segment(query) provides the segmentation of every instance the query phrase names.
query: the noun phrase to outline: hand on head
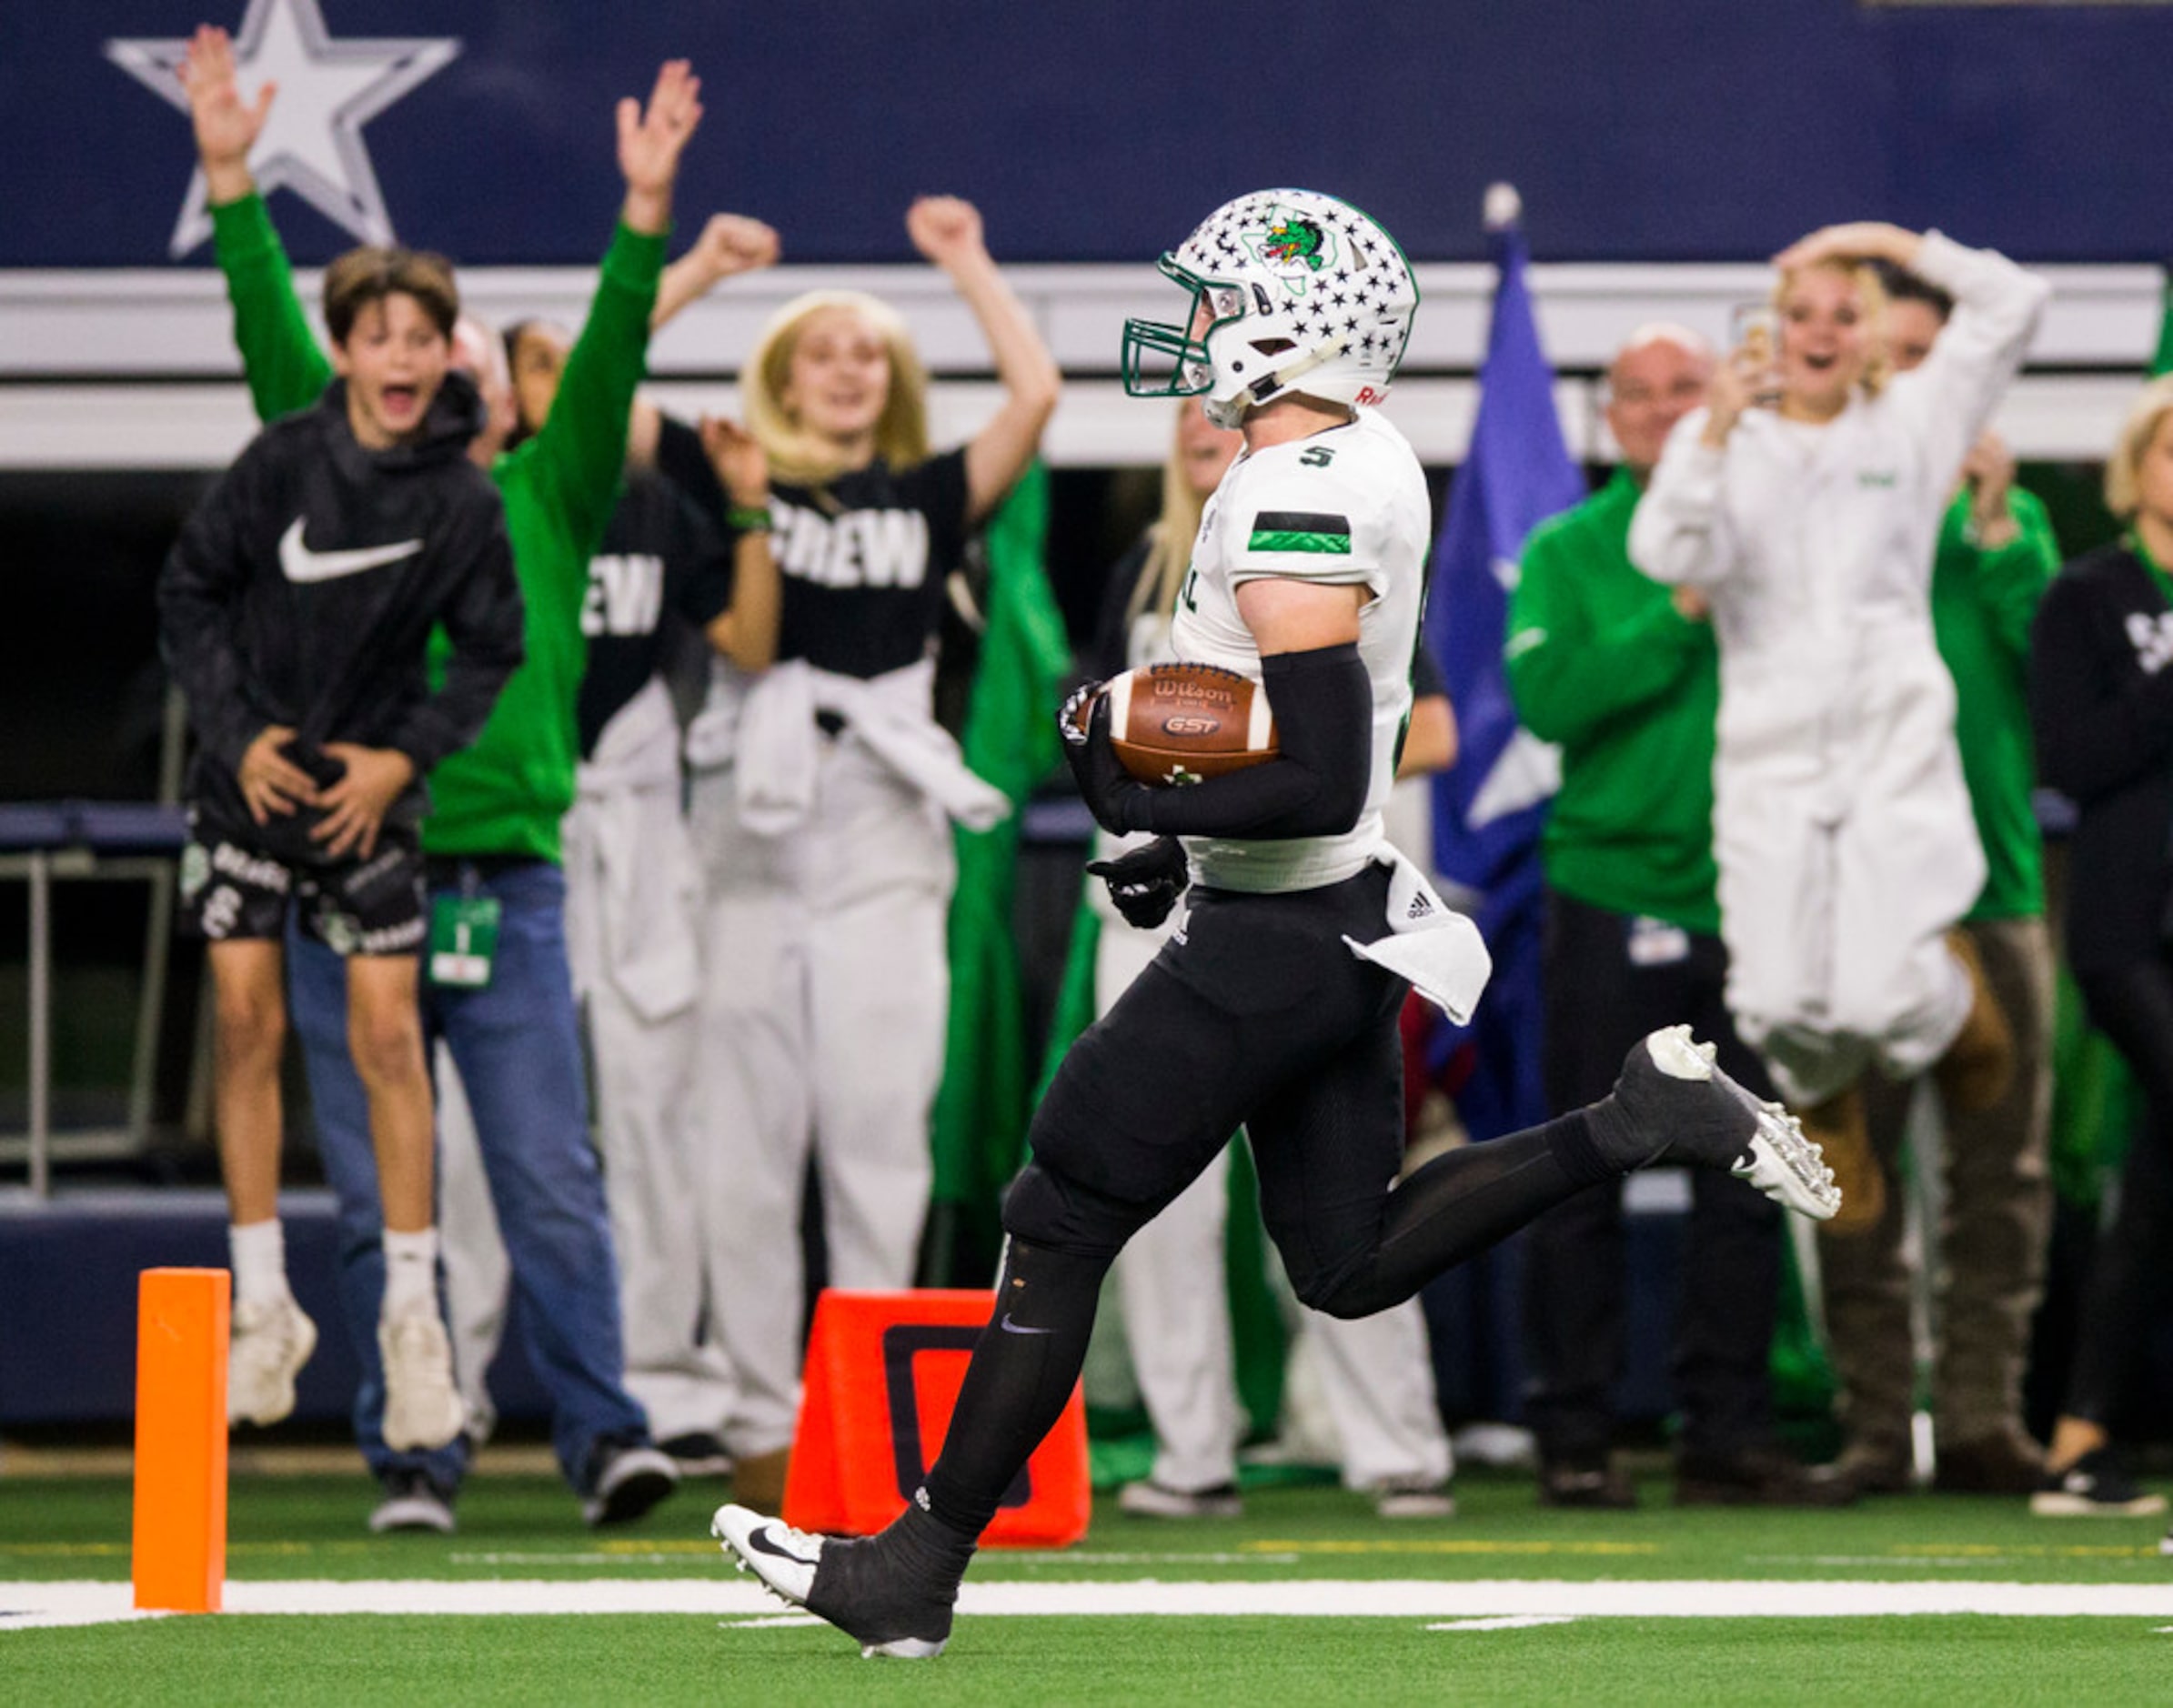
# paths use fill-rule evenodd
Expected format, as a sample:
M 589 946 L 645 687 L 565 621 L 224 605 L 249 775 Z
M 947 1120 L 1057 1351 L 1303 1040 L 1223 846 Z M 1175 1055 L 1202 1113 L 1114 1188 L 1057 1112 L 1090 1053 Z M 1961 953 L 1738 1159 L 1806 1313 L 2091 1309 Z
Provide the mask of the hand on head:
M 1907 268 L 1914 259 L 1922 237 L 1899 226 L 1884 222 L 1860 221 L 1829 226 L 1812 232 L 1774 256 L 1774 265 L 1785 273 L 1830 261 L 1844 263 L 1882 259 Z

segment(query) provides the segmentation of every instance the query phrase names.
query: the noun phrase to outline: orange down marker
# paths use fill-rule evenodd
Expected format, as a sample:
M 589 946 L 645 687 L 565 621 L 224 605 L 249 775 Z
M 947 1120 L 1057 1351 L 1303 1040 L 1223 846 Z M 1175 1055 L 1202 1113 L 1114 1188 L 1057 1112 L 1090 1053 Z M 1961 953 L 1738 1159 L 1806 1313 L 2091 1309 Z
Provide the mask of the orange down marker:
M 799 1529 L 856 1535 L 874 1535 L 901 1512 L 936 1458 L 949 1427 L 971 1352 L 994 1308 L 994 1292 L 960 1290 L 921 1290 L 885 1292 L 826 1290 L 818 1298 L 805 1364 L 803 1396 L 783 1499 L 783 1519 Z M 1084 1401 L 1076 1386 L 1057 1424 L 1032 1455 L 981 1540 L 989 1546 L 1062 1547 L 1085 1535 L 1092 1512 Z
M 136 1609 L 180 1612 L 218 1612 L 222 1606 L 226 1534 L 227 1462 L 226 1396 L 231 1276 L 219 1269 L 151 1269 L 140 1274 L 133 1543 L 134 1599 Z

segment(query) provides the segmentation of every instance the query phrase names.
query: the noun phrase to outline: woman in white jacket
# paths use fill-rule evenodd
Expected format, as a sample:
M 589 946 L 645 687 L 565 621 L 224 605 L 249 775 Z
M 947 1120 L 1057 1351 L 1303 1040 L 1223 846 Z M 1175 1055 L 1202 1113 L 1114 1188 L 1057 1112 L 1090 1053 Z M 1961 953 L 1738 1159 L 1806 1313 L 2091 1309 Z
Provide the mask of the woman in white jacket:
M 1980 890 L 1986 872 L 1953 735 L 1954 686 L 1935 646 L 1927 597 L 1937 528 L 1961 461 L 2018 367 L 2048 288 L 1997 255 L 1881 224 L 1861 222 L 1815 232 L 1779 256 L 1779 407 L 1752 409 L 1753 363 L 1745 351 L 1715 378 L 1709 404 L 1677 425 L 1631 526 L 1630 555 L 1655 580 L 1697 588 L 1709 600 L 1722 659 L 1715 779 L 1715 836 L 1732 1010 L 1786 1095 L 1827 1143 L 1849 1209 L 1850 1161 L 1864 1153 L 1858 1080 L 1868 1065 L 1905 1077 L 1937 1065 L 1949 1098 L 1967 1108 L 1997 1097 L 2009 1068 L 2006 1029 L 1970 961 L 1946 937 Z M 1957 307 L 1923 365 L 1889 381 L 1880 370 L 1875 259 L 1886 259 L 1948 290 Z

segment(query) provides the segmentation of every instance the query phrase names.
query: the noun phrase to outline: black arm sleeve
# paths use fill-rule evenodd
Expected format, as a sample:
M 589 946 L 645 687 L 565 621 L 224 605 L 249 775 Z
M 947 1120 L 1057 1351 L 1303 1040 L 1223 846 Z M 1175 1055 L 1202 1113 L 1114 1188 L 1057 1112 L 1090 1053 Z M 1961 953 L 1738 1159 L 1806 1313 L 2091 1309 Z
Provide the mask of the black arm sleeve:
M 2029 697 L 2042 781 L 2081 803 L 2114 791 L 2166 765 L 2173 749 L 2173 668 L 2120 683 L 2127 662 L 2105 659 L 2093 644 L 2092 585 L 2063 575 L 2048 588 L 2033 626 L 2029 673 Z
M 199 743 L 230 769 L 237 769 L 245 750 L 268 721 L 255 710 L 244 690 L 245 667 L 236 641 L 241 628 L 239 604 L 247 572 L 242 555 L 237 521 L 251 466 L 246 459 L 221 479 L 185 524 L 163 568 L 156 590 L 161 647 L 169 672 L 182 690 Z
M 456 600 L 443 612 L 442 622 L 453 648 L 441 688 L 407 714 L 388 745 L 409 757 L 419 778 L 449 754 L 469 745 L 480 734 L 505 683 L 525 657 L 524 605 L 501 513 L 494 504 L 469 574 L 463 579 Z
M 1264 685 L 1279 734 L 1281 756 L 1263 763 L 1182 788 L 1143 788 L 1126 797 L 1127 828 L 1165 834 L 1280 839 L 1342 834 L 1354 828 L 1363 809 L 1370 785 L 1373 756 L 1373 689 L 1370 677 L 1354 642 L 1311 650 L 1267 655 L 1263 660 Z

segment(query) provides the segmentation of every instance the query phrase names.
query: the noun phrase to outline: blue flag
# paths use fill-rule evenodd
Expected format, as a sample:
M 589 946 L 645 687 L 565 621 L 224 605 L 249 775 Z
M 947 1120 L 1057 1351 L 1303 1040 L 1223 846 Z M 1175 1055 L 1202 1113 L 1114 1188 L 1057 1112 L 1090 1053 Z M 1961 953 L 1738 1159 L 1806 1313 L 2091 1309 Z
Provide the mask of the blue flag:
M 1451 1031 L 1429 1051 L 1439 1060 L 1469 1045 L 1469 1076 L 1457 1094 L 1458 1112 L 1475 1140 L 1536 1125 L 1547 1116 L 1540 1064 L 1543 1033 L 1539 988 L 1542 902 L 1539 837 L 1560 770 L 1554 751 L 1519 727 L 1505 679 L 1503 653 L 1507 598 L 1524 540 L 1538 523 L 1585 498 L 1586 484 L 1564 445 L 1553 399 L 1553 372 L 1539 345 L 1526 279 L 1527 250 L 1521 228 L 1510 222 L 1490 234 L 1499 278 L 1468 457 L 1453 481 L 1446 520 L 1436 548 L 1424 635 L 1444 673 L 1460 731 L 1458 762 L 1434 784 L 1435 864 L 1480 927 L 1494 959 L 1494 977 L 1472 1026 Z

